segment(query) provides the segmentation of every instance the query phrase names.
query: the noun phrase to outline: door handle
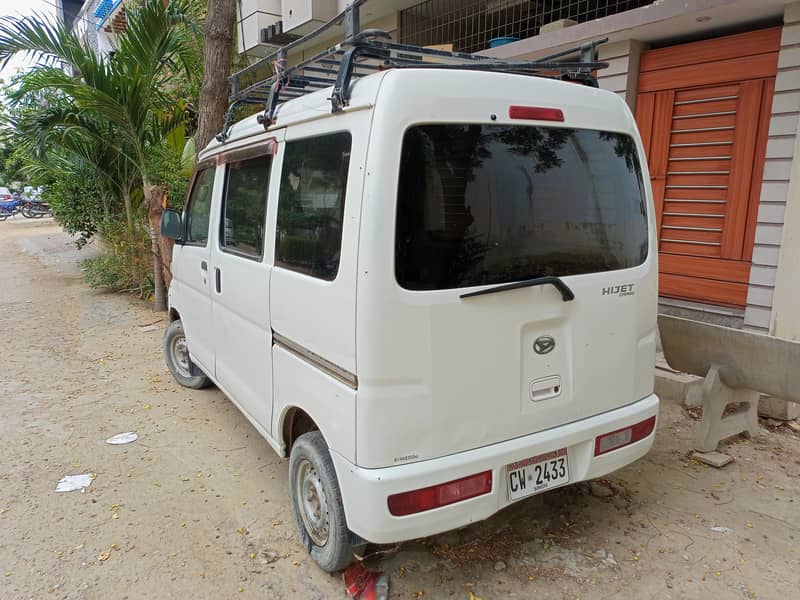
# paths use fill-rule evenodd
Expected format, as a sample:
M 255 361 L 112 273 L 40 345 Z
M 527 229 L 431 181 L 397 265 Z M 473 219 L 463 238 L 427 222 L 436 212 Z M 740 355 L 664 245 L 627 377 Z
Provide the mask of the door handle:
M 219 268 L 215 268 L 215 273 L 216 291 L 217 293 L 221 293 L 221 273 Z
M 207 271 L 208 270 L 208 266 L 206 261 L 204 260 L 202 261 L 201 262 L 201 268 L 203 271 Z

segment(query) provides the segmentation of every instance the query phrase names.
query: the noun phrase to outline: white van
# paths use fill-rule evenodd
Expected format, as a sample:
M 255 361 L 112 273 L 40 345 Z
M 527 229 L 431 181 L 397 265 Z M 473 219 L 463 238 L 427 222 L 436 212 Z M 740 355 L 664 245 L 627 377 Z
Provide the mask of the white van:
M 332 114 L 329 88 L 282 103 L 267 122 L 254 116 L 234 125 L 224 143 L 213 142 L 203 151 L 183 214 L 166 211 L 162 231 L 176 238 L 169 298 L 171 324 L 164 340 L 166 362 L 180 384 L 197 388 L 213 382 L 235 403 L 280 456 L 289 458 L 291 500 L 303 542 L 321 568 L 334 572 L 352 562 L 353 550 L 367 542 L 388 543 L 431 535 L 484 519 L 511 503 L 566 484 L 603 476 L 641 458 L 652 446 L 659 401 L 653 393 L 657 295 L 657 256 L 654 211 L 645 156 L 633 116 L 617 94 L 548 78 L 478 70 L 425 68 L 379 70 L 350 84 L 348 104 Z

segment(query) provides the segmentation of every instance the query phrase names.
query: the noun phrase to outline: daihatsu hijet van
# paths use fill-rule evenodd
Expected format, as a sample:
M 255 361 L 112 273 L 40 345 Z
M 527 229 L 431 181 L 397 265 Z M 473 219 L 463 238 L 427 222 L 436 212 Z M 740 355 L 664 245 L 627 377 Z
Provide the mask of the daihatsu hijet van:
M 281 457 L 288 457 L 291 499 L 303 542 L 321 568 L 332 572 L 347 565 L 361 544 L 396 542 L 438 533 L 484 519 L 510 504 L 560 486 L 605 475 L 642 457 L 652 445 L 659 399 L 653 394 L 657 295 L 656 242 L 653 205 L 645 157 L 634 119 L 623 100 L 613 93 L 557 80 L 504 73 L 451 69 L 408 68 L 377 71 L 352 83 L 348 105 L 332 115 L 329 88 L 283 103 L 267 128 L 255 115 L 234 125 L 225 143 L 212 142 L 201 156 L 183 215 L 167 212 L 163 231 L 176 237 L 169 297 L 171 323 L 164 339 L 166 362 L 180 384 L 197 388 L 213 382 L 235 403 Z

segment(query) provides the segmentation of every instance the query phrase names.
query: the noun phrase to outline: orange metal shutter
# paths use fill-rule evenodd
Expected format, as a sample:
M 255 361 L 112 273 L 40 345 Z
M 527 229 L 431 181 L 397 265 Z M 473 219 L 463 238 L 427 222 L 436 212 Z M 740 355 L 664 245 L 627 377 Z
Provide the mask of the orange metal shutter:
M 649 51 L 642 55 L 636 115 L 647 153 L 657 214 L 660 269 L 660 294 L 664 296 L 735 306 L 745 306 L 757 214 L 781 29 L 772 28 L 754 32 Z

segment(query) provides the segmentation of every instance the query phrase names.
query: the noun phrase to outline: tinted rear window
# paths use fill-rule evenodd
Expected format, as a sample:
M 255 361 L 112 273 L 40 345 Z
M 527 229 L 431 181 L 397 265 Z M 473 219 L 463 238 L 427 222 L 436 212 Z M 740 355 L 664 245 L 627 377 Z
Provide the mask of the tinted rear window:
M 628 135 L 600 131 L 524 126 L 462 125 L 424 125 L 407 130 L 403 142 L 397 209 L 395 274 L 400 285 L 411 290 L 444 289 L 511 282 L 547 275 L 565 276 L 629 268 L 641 264 L 647 256 L 647 223 L 642 175 L 634 140 Z

